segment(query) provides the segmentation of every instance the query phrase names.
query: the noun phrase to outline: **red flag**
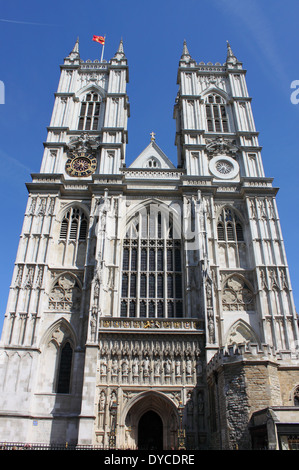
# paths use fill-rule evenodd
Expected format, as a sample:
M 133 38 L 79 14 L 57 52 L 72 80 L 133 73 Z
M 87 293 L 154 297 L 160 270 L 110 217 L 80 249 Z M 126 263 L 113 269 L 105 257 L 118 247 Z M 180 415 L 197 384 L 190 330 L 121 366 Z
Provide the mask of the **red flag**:
M 101 36 L 98 36 L 94 35 L 93 37 L 93 41 L 97 42 L 103 45 L 105 44 L 105 38 Z

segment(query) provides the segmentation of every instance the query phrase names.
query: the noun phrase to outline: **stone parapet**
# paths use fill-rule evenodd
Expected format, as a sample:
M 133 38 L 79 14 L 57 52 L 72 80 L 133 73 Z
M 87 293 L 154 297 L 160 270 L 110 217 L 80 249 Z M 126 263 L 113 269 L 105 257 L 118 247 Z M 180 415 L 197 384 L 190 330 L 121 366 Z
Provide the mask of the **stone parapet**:
M 220 348 L 218 352 L 214 355 L 207 365 L 207 373 L 208 375 L 217 370 L 218 367 L 228 364 L 232 364 L 235 362 L 256 362 L 254 361 L 263 362 L 274 362 L 279 366 L 298 366 L 299 362 L 298 358 L 298 354 L 293 354 L 293 352 L 287 350 L 283 351 L 278 351 L 266 343 L 261 345 L 251 343 L 245 344 L 232 345 Z

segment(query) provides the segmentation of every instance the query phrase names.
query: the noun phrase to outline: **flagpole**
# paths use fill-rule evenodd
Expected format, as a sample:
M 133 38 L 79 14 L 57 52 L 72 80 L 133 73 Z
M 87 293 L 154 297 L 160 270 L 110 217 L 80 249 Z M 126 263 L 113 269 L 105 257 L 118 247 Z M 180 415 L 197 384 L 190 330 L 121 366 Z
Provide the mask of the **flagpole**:
M 104 43 L 102 47 L 101 62 L 103 61 L 103 56 L 104 52 L 105 42 L 106 34 L 104 37 Z

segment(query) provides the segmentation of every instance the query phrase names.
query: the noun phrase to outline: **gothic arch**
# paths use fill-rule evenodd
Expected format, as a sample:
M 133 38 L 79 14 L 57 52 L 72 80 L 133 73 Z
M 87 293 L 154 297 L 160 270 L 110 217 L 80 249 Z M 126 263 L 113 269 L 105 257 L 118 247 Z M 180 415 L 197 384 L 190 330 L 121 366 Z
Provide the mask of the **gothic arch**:
M 163 445 L 164 449 L 176 447 L 177 432 L 179 424 L 179 418 L 177 408 L 173 401 L 163 394 L 155 391 L 146 391 L 137 395 L 127 402 L 123 409 L 120 419 L 120 425 L 123 426 L 126 433 L 129 429 L 131 442 L 128 443 L 136 447 L 138 444 L 138 425 L 140 420 L 145 413 L 152 411 L 156 413 L 161 419 L 163 426 Z
M 218 221 L 219 216 L 220 216 L 222 211 L 226 209 L 227 209 L 231 210 L 234 214 L 236 214 L 242 224 L 245 225 L 247 221 L 246 220 L 244 215 L 240 210 L 236 208 L 231 204 L 224 204 L 219 207 L 218 207 L 216 211 L 215 216 L 216 221 Z
M 260 345 L 260 341 L 259 341 L 258 337 L 253 329 L 248 323 L 241 319 L 238 319 L 229 329 L 226 336 L 225 346 L 251 343 Z
M 165 395 L 160 392 L 154 391 L 145 391 L 138 394 L 129 400 L 123 408 L 123 412 L 121 418 L 121 424 L 125 424 L 128 412 L 137 404 L 139 404 L 138 410 L 136 414 L 138 420 L 146 411 L 151 410 L 156 411 L 160 416 L 164 414 L 164 406 L 168 407 L 175 411 L 177 418 L 178 418 L 177 408 L 172 400 Z
M 252 292 L 253 294 L 254 292 L 254 288 L 252 284 L 245 276 L 240 273 L 236 272 L 235 272 L 226 276 L 222 284 L 222 290 L 227 282 L 228 281 L 233 278 L 237 278 L 241 281 L 245 283 Z
M 52 290 L 59 278 L 60 278 L 66 275 L 66 274 L 72 277 L 78 284 L 81 290 L 82 288 L 82 284 L 80 280 L 77 276 L 77 275 L 73 273 L 68 271 L 65 271 L 56 276 L 52 282 L 50 287 L 50 291 Z
M 214 85 L 211 85 L 202 92 L 201 97 L 204 100 L 208 95 L 213 94 L 219 95 L 225 100 L 225 104 L 229 104 L 230 97 L 229 96 L 225 91 Z
M 79 201 L 74 201 L 67 204 L 60 209 L 56 217 L 56 221 L 59 223 L 61 223 L 64 217 L 71 208 L 78 208 L 82 210 L 88 219 L 89 219 L 90 213 L 88 206 L 86 204 L 82 203 Z
M 145 201 L 130 208 L 130 212 L 126 217 L 126 232 L 122 226 L 123 233 L 122 242 L 122 256 L 121 260 L 122 272 L 119 278 L 120 306 L 120 315 L 124 317 L 163 318 L 184 317 L 183 261 L 181 228 L 178 224 L 178 217 L 173 217 L 173 208 L 154 198 Z
M 93 83 L 93 84 L 89 85 L 91 84 L 86 85 L 79 90 L 77 91 L 75 95 L 77 99 L 81 100 L 84 95 L 90 92 L 94 92 L 99 94 L 102 100 L 102 102 L 106 95 L 106 94 L 104 89 L 100 86 Z
M 121 233 L 124 237 L 127 229 L 130 224 L 136 215 L 145 211 L 147 211 L 151 204 L 157 205 L 156 211 L 166 216 L 172 215 L 173 224 L 177 231 L 177 233 L 181 234 L 181 209 L 179 206 L 179 211 L 171 204 L 167 204 L 163 201 L 157 198 L 152 197 L 145 200 L 129 207 L 127 210 L 126 214 L 122 221 L 121 226 Z
M 44 393 L 53 393 L 57 392 L 57 386 L 60 367 L 60 363 L 62 351 L 65 345 L 69 344 L 72 351 L 72 356 L 78 342 L 76 335 L 70 323 L 63 318 L 61 318 L 53 323 L 44 334 L 41 340 L 40 346 L 41 354 L 39 360 L 38 389 Z
M 65 271 L 60 274 L 53 280 L 49 290 L 49 302 L 48 306 L 49 310 L 74 312 L 79 310 L 81 305 L 82 285 L 80 281 L 76 275 L 69 271 Z
M 51 342 L 57 346 L 55 347 L 59 347 L 63 344 L 68 340 L 70 341 L 73 348 L 76 349 L 78 343 L 78 339 L 76 334 L 72 326 L 65 318 L 61 317 L 50 326 L 45 332 L 41 339 L 39 347 L 42 350 Z
M 244 276 L 236 272 L 231 274 L 225 278 L 222 284 L 222 307 L 223 311 L 251 311 L 255 309 L 255 298 L 254 289 L 251 283 Z

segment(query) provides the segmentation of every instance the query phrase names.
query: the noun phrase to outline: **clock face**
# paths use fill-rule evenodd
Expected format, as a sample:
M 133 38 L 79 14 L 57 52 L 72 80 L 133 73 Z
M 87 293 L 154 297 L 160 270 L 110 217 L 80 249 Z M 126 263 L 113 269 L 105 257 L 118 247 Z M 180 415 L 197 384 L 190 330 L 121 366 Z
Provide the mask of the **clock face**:
M 67 160 L 65 168 L 67 173 L 71 176 L 78 177 L 87 177 L 94 173 L 96 169 L 97 165 L 97 159 L 90 155 L 88 155 L 84 152 L 79 152 L 73 155 Z

